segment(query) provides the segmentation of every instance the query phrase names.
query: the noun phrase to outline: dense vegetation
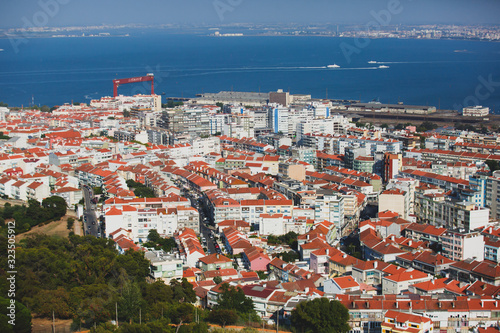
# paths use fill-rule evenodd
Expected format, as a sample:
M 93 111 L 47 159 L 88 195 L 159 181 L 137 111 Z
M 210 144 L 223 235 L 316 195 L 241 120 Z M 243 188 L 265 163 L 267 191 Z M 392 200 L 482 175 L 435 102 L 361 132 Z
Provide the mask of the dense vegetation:
M 127 180 L 126 182 L 129 189 L 133 188 L 134 193 L 137 197 L 146 198 L 151 198 L 156 197 L 154 191 L 143 184 L 136 182 L 132 180 Z
M 211 322 L 223 326 L 235 324 L 239 320 L 246 322 L 250 320 L 255 321 L 259 321 L 259 318 L 254 309 L 253 301 L 250 298 L 246 297 L 242 289 L 238 287 L 233 287 L 226 283 L 225 283 L 220 287 L 222 291 L 219 298 L 218 305 L 209 313 L 208 320 Z
M 181 283 L 173 279 L 169 286 L 161 282 L 148 283 L 149 262 L 141 252 L 129 251 L 120 256 L 112 241 L 89 236 L 83 237 L 72 235 L 67 238 L 51 237 L 37 234 L 24 239 L 16 248 L 17 289 L 16 296 L 18 311 L 16 331 L 9 331 L 9 327 L 0 326 L 0 332 L 28 332 L 31 325 L 31 315 L 47 318 L 72 319 L 74 328 L 91 328 L 97 332 L 191 332 L 207 332 L 207 322 L 217 323 L 258 321 L 258 317 L 253 309 L 253 302 L 245 296 L 241 289 L 224 285 L 220 300 L 220 305 L 213 311 L 196 309 L 191 303 L 196 302 L 196 295 L 191 284 L 184 279 Z M 5 296 L 8 288 L 5 271 L 0 271 L 0 288 Z M 0 267 L 7 267 L 7 253 L 3 250 L 0 256 Z M 0 247 L 7 248 L 7 238 L 0 235 Z M 118 313 L 119 328 L 110 324 L 110 320 L 115 320 Z M 8 301 L 0 297 L 0 305 Z
M 28 200 L 28 206 L 22 205 L 23 206 L 17 205 L 12 206 L 10 203 L 6 203 L 3 208 L 0 208 L 0 228 L 5 235 L 7 220 L 15 220 L 15 228 L 16 234 L 28 231 L 34 226 L 57 220 L 66 215 L 67 207 L 66 201 L 62 198 L 58 196 L 52 196 L 42 200 L 42 204 L 35 200 Z
M 490 172 L 493 172 L 500 169 L 500 164 L 495 160 L 488 160 L 484 163 L 486 163 L 490 170 Z
M 178 101 L 168 100 L 167 103 L 162 103 L 162 108 L 173 108 L 177 106 L 181 106 L 185 104 L 181 101 Z
M 144 243 L 143 246 L 149 248 L 155 248 L 153 249 L 158 250 L 162 249 L 166 252 L 170 252 L 172 249 L 177 247 L 177 245 L 174 238 L 170 237 L 171 238 L 162 238 L 159 234 L 156 229 L 152 229 L 149 231 L 148 238 L 148 242 Z
M 297 250 L 298 246 L 297 241 L 298 234 L 292 231 L 280 236 L 269 235 L 267 239 L 268 244 L 281 245 L 287 245 L 291 247 L 292 249 Z
M 0 296 L 0 306 L 2 310 L 0 313 L 0 332 L 5 333 L 27 333 L 31 332 L 31 314 L 27 308 L 22 304 L 20 302 L 16 302 L 14 306 L 15 308 L 15 326 L 8 323 L 14 318 L 7 316 L 8 312 L 7 311 L 9 306 L 11 306 L 9 299 Z
M 291 263 L 295 262 L 296 260 L 300 258 L 300 254 L 295 251 L 290 251 L 286 252 L 281 252 L 275 255 L 278 257 L 282 259 L 283 261 Z
M 440 126 L 436 124 L 428 121 L 424 121 L 421 125 L 417 126 L 417 132 L 424 132 L 436 129 Z
M 139 315 L 143 321 L 151 321 L 162 318 L 173 323 L 179 322 L 179 312 L 193 312 L 195 308 L 190 303 L 195 301 L 195 294 L 190 283 L 173 281 L 169 286 L 159 282 L 151 284 L 146 283 L 146 278 L 149 272 L 149 262 L 144 258 L 143 253 L 131 251 L 120 256 L 111 241 L 92 237 L 81 237 L 73 235 L 68 238 L 58 238 L 38 235 L 22 240 L 22 245 L 16 248 L 17 284 L 16 300 L 25 305 L 30 311 L 38 316 L 51 318 L 53 311 L 56 318 L 65 319 L 73 319 L 75 327 L 88 327 L 114 319 L 117 308 L 119 321 L 130 322 L 139 322 Z M 5 272 L 2 272 L 0 286 L 5 296 L 7 289 Z M 1 262 L 2 267 L 7 267 L 6 254 L 2 251 Z M 7 248 L 6 238 L 2 237 L 0 247 Z
M 295 332 L 312 333 L 338 333 L 349 332 L 350 328 L 348 323 L 349 317 L 349 313 L 347 308 L 343 304 L 336 300 L 329 300 L 325 298 L 318 298 L 311 301 L 302 302 L 292 311 L 291 322 Z

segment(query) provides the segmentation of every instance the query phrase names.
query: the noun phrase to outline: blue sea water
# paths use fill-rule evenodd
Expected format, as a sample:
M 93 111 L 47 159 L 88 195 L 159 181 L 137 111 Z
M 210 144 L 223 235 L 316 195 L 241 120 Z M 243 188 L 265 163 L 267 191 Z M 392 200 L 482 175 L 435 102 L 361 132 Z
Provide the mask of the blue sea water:
M 447 109 L 454 109 L 463 104 L 482 104 L 500 112 L 500 43 L 475 41 L 380 39 L 371 40 L 365 45 L 360 45 L 356 40 L 344 38 L 310 37 L 216 37 L 192 35 L 179 35 L 149 32 L 128 37 L 82 38 L 45 38 L 29 39 L 26 44 L 19 44 L 19 52 L 15 52 L 9 39 L 0 39 L 0 93 L 0 100 L 14 106 L 29 105 L 34 97 L 35 104 L 52 106 L 68 102 L 87 102 L 91 99 L 112 95 L 112 79 L 144 75 L 151 72 L 155 74 L 155 91 L 166 96 L 191 97 L 203 92 L 217 92 L 223 90 L 267 92 L 282 89 L 298 94 L 309 94 L 317 98 L 354 99 L 365 101 L 378 100 L 384 103 L 396 103 L 432 105 Z M 146 83 L 119 86 L 119 94 L 146 93 L 150 90 Z M 347 58 L 342 49 L 353 50 L 352 54 Z M 340 68 L 325 68 L 336 63 Z M 377 68 L 381 65 L 390 66 L 385 69 Z M 368 61 L 378 61 L 374 65 Z

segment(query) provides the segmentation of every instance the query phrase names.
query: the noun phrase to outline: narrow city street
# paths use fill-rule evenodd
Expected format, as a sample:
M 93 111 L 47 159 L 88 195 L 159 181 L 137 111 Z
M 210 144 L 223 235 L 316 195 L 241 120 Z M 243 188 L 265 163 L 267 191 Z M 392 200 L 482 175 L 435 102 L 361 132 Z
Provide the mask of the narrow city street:
M 85 207 L 83 217 L 84 215 L 84 227 L 85 235 L 91 235 L 96 237 L 101 236 L 100 228 L 94 208 L 95 208 L 95 204 L 91 201 L 94 197 L 92 189 L 90 187 L 84 186 L 82 190 L 84 195 Z

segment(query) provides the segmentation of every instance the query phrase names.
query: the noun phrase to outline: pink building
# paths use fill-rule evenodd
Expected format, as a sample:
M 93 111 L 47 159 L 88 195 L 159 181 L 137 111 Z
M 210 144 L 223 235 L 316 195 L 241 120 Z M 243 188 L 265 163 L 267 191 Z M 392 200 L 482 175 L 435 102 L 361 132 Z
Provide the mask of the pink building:
M 243 260 L 246 268 L 252 271 L 267 271 L 267 267 L 270 262 L 270 258 L 264 252 L 261 248 L 257 247 L 253 247 L 243 250 Z

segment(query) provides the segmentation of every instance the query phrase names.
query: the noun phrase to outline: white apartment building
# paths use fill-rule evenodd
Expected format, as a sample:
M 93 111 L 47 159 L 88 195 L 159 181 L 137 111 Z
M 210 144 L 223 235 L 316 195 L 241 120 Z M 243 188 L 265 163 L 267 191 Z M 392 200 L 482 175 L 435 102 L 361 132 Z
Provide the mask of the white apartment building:
M 191 148 L 192 156 L 197 155 L 204 155 L 210 152 L 220 153 L 221 149 L 220 143 L 220 139 L 217 137 L 211 137 L 207 138 L 202 138 L 194 140 L 191 143 Z
M 317 191 L 317 195 L 314 206 L 314 218 L 317 222 L 328 221 L 334 224 L 336 228 L 340 231 L 339 235 L 343 234 L 341 231 L 345 224 L 344 217 L 344 198 L 338 193 L 322 193 L 321 191 Z
M 186 227 L 192 229 L 199 234 L 199 214 L 196 209 L 189 207 L 182 207 L 162 209 L 146 208 L 137 208 L 130 206 L 124 206 L 120 209 L 113 206 L 105 212 L 106 230 L 107 236 L 116 230 L 122 228 L 130 231 L 133 242 L 146 242 L 150 230 L 156 229 L 160 235 L 167 237 L 172 236 L 179 228 Z
M 259 235 L 272 235 L 279 236 L 285 234 L 285 223 L 283 214 L 276 214 L 272 215 L 268 214 L 261 214 L 259 224 Z M 290 217 L 287 218 L 290 219 Z
M 211 135 L 215 135 L 217 133 L 223 133 L 223 129 L 225 124 L 228 122 L 227 120 L 230 115 L 226 114 L 211 114 L 209 117 L 209 125 L 210 133 Z
M 471 202 L 453 200 L 445 197 L 444 193 L 426 193 L 417 191 L 415 201 L 415 213 L 418 223 L 427 223 L 439 227 L 444 227 L 450 229 L 462 229 L 467 232 L 487 225 L 489 221 L 489 214 L 490 210 L 487 208 L 482 208 Z
M 397 188 L 394 188 L 383 191 L 379 196 L 379 211 L 382 212 L 387 210 L 398 213 L 401 217 L 408 220 L 410 212 L 410 194 Z
M 448 230 L 445 234 L 441 236 L 441 242 L 443 251 L 443 255 L 453 260 L 458 261 L 469 259 L 474 259 L 477 261 L 484 261 L 485 245 L 484 236 L 479 232 L 464 232 Z
M 349 125 L 348 119 L 340 115 L 330 116 L 330 115 L 325 119 L 313 119 L 309 118 L 297 124 L 297 138 L 299 142 L 307 134 L 316 133 L 327 134 L 345 134 L 346 129 Z
M 416 187 L 419 185 L 419 181 L 411 178 L 394 178 L 389 181 L 385 189 L 398 189 L 408 194 L 409 203 L 407 215 L 414 215 L 415 191 Z
M 288 120 L 290 112 L 288 108 L 281 106 L 275 106 L 270 109 L 270 113 L 269 120 L 274 133 L 281 133 L 285 134 L 285 135 L 289 133 Z

